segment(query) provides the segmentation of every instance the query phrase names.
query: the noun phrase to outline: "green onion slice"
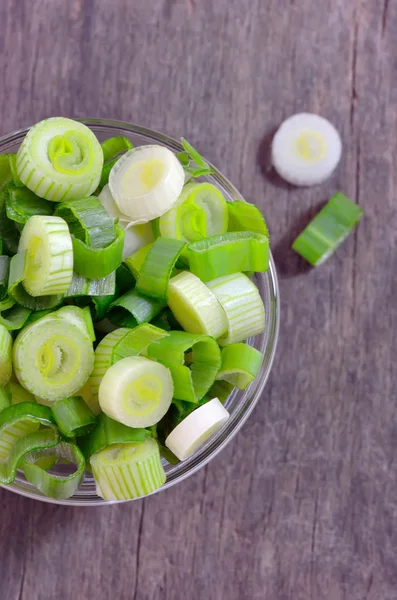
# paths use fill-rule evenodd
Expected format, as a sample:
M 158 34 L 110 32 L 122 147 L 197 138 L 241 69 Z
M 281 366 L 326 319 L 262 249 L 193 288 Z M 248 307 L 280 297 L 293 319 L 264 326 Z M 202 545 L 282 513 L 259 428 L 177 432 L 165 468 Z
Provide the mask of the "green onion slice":
M 140 324 L 149 322 L 161 312 L 165 306 L 165 303 L 152 298 L 146 297 L 139 293 L 137 290 L 133 289 L 120 297 L 111 304 L 107 315 L 109 319 L 113 324 L 125 327 L 129 327 L 133 328 Z
M 67 438 L 84 436 L 95 428 L 97 421 L 96 417 L 84 401 L 82 397 L 76 396 L 59 400 L 52 405 L 52 412 L 56 423 L 61 433 Z
M 12 180 L 12 175 L 10 161 L 10 154 L 1 154 L 0 157 L 0 185 L 2 185 Z
M 200 279 L 191 273 L 184 271 L 171 279 L 169 283 L 168 292 L 168 304 L 175 317 L 185 330 L 191 333 L 205 334 L 213 337 L 218 338 L 227 332 L 228 323 L 224 310 L 214 295 Z
M 174 398 L 195 403 L 205 395 L 215 380 L 221 365 L 221 356 L 219 346 L 211 336 L 194 334 L 180 331 L 171 331 L 168 336 L 153 343 L 147 348 L 147 355 L 156 359 L 170 369 L 174 384 Z M 191 350 L 191 357 L 190 366 L 186 365 L 185 354 Z
M 216 380 L 206 395 L 208 399 L 218 398 L 221 403 L 224 404 L 230 395 L 234 388 L 232 384 L 227 381 L 223 380 Z
M 74 272 L 68 292 L 66 293 L 66 297 L 87 296 L 114 296 L 116 291 L 116 272 L 114 271 L 105 277 L 100 279 L 88 279 Z
M 94 279 L 100 279 L 107 276 L 118 268 L 122 262 L 124 239 L 124 231 L 119 225 L 115 226 L 116 236 L 113 242 L 102 248 L 92 248 L 84 242 L 72 235 L 72 240 L 74 259 L 74 270 L 79 274 L 87 278 Z
M 59 440 L 59 435 L 52 417 L 51 411 L 48 407 L 33 403 L 22 403 L 4 409 L 0 413 L 0 483 L 4 485 L 11 484 L 15 478 L 18 465 L 22 459 L 35 450 L 49 448 L 55 446 Z
M 90 342 L 94 342 L 96 338 L 91 315 L 89 307 L 82 308 L 70 305 L 62 307 L 57 311 L 52 313 L 50 316 L 64 319 L 69 323 L 79 328 L 82 334 L 85 335 Z
M 40 122 L 30 129 L 18 151 L 16 165 L 18 174 L 23 184 L 39 196 L 48 200 L 56 202 L 66 201 L 89 196 L 97 187 L 99 182 L 103 164 L 103 154 L 101 146 L 93 132 L 83 124 L 66 118 L 55 117 Z
M 328 259 L 351 232 L 358 223 L 364 211 L 359 206 L 341 193 L 336 193 L 296 239 L 291 247 L 312 265 L 317 266 L 322 264 Z
M 158 445 L 154 439 L 150 438 L 143 442 L 136 443 L 112 445 L 91 457 L 91 465 L 96 484 L 97 494 L 106 500 L 128 500 L 148 495 L 161 487 L 166 480 L 166 476 L 161 461 Z
M 11 177 L 13 184 L 17 187 L 24 187 L 23 183 L 19 177 L 17 170 L 17 155 L 16 153 L 8 154 L 9 158 L 9 163 L 12 177 Z
M 31 392 L 40 398 L 52 402 L 74 395 L 86 382 L 92 370 L 94 362 L 94 351 L 88 334 L 82 323 L 77 324 L 61 316 L 53 313 L 27 326 L 18 334 L 13 347 L 13 360 L 15 373 L 20 383 Z M 86 321 L 84 316 L 81 321 Z
M 183 189 L 179 198 L 173 207 L 159 218 L 159 229 L 161 236 L 191 242 L 199 240 L 213 235 L 226 233 L 228 224 L 228 213 L 226 201 L 220 190 L 210 183 L 188 183 Z
M 11 395 L 11 405 L 20 404 L 26 402 L 31 402 L 36 403 L 37 401 L 34 395 L 24 388 L 19 384 L 12 381 L 8 381 L 10 382 L 6 385 L 7 389 Z
M 249 231 L 258 233 L 269 237 L 268 229 L 264 218 L 260 210 L 254 205 L 244 201 L 236 200 L 231 202 L 227 200 L 227 205 L 229 218 L 228 223 L 228 231 Z
M 22 252 L 19 252 L 11 258 L 10 265 L 10 269 L 8 286 L 8 293 L 17 303 L 26 309 L 38 311 L 45 310 L 53 308 L 61 303 L 63 299 L 63 295 L 59 294 L 40 296 L 31 296 L 25 289 L 22 282 L 25 280 L 26 266 L 26 251 Z
M 167 291 L 169 279 L 179 256 L 185 247 L 185 242 L 161 237 L 156 239 L 151 246 L 143 263 L 138 276 L 136 286 L 137 291 L 148 296 L 153 297 L 161 301 L 166 302 L 167 298 Z
M 0 300 L 3 300 L 7 294 L 8 284 L 9 270 L 9 266 L 10 260 L 8 256 L 0 256 Z
M 44 494 L 49 497 L 60 500 L 69 498 L 77 491 L 84 477 L 86 463 L 83 455 L 77 446 L 68 442 L 62 441 L 54 447 L 43 449 L 38 449 L 27 455 L 21 463 L 26 479 L 34 485 Z M 59 460 L 66 460 L 75 464 L 77 469 L 71 474 L 64 476 L 49 473 L 37 463 L 45 459 L 50 459 L 55 457 Z
M 6 187 L 6 213 L 8 218 L 18 223 L 24 225 L 33 215 L 53 215 L 54 204 L 46 200 L 35 195 L 32 191 L 25 187 L 16 187 L 14 183 L 9 183 Z
M 263 302 L 256 286 L 247 276 L 242 273 L 224 276 L 207 283 L 207 285 L 216 297 L 225 311 L 228 322 L 228 334 L 218 340 L 221 346 L 229 344 L 241 342 L 251 336 L 255 336 L 264 330 L 265 322 L 265 314 Z
M 262 361 L 262 353 L 252 347 L 242 343 L 228 345 L 223 348 L 221 357 L 222 361 L 221 368 L 217 376 L 217 380 L 224 380 L 241 390 L 245 390 L 258 374 Z
M 0 237 L 2 240 L 3 252 L 11 256 L 17 252 L 20 235 L 15 222 L 9 219 L 6 212 L 6 200 L 8 195 L 7 190 L 8 185 L 3 185 L 0 189 Z
M 108 417 L 105 413 L 101 413 L 98 418 L 98 423 L 96 428 L 89 434 L 78 439 L 78 444 L 83 454 L 87 460 L 96 453 L 114 444 L 126 444 L 136 442 L 144 442 L 150 435 L 148 429 L 138 428 L 131 428 Z
M 15 331 L 21 329 L 26 323 L 28 319 L 31 314 L 31 310 L 15 304 L 15 300 L 7 298 L 2 302 L 0 302 L 0 326 L 5 327 L 9 331 Z
M 133 146 L 130 141 L 126 137 L 122 136 L 117 136 L 110 138 L 101 143 L 103 154 L 104 164 L 113 159 L 119 154 L 123 152 L 133 148 Z
M 99 183 L 97 188 L 94 193 L 96 196 L 101 193 L 101 192 L 106 185 L 108 185 L 110 172 L 115 164 L 117 163 L 120 157 L 117 157 L 104 165 L 101 174 Z
M 211 174 L 214 172 L 213 169 L 195 149 L 192 145 L 188 143 L 186 139 L 181 138 L 181 142 L 184 149 L 184 152 L 177 154 L 177 158 L 181 163 L 186 173 L 191 177 L 196 178 L 202 176 Z
M 91 197 L 62 203 L 58 205 L 55 211 L 56 215 L 62 218 L 67 222 L 70 232 L 75 238 L 80 240 L 92 248 L 103 248 L 112 243 L 115 239 L 115 227 L 113 219 L 106 211 L 99 200 L 94 197 Z
M 131 255 L 125 259 L 125 263 L 128 268 L 135 278 L 138 278 L 139 273 L 146 258 L 150 250 L 153 245 L 152 241 L 136 251 Z
M 123 294 L 130 290 L 134 288 L 135 284 L 135 277 L 131 273 L 128 267 L 123 263 L 116 271 L 116 283 L 117 287 L 121 294 Z
M 12 372 L 12 338 L 9 332 L 5 326 L 0 323 L 0 386 L 3 386 L 7 384 L 11 376 Z
M 0 412 L 7 408 L 11 405 L 11 394 L 7 388 L 3 387 L 0 386 Z
M 230 232 L 212 237 L 189 244 L 187 253 L 191 272 L 203 281 L 208 281 L 223 276 L 243 271 L 264 272 L 269 268 L 269 237 L 253 232 L 243 231 L 241 232 Z

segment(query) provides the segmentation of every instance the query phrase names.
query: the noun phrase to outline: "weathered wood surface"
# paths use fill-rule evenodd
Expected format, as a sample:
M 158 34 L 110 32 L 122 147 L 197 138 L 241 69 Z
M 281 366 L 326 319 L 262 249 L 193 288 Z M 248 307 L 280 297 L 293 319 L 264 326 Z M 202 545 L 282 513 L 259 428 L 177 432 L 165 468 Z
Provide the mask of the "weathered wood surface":
M 282 295 L 281 337 L 275 365 L 263 397 L 243 430 L 209 466 L 182 484 L 144 501 L 96 510 L 50 507 L 0 490 L 0 600 L 65 600 L 90 598 L 124 600 L 310 600 L 396 600 L 397 594 L 397 479 L 395 455 L 397 442 L 397 277 L 396 171 L 397 167 L 397 3 L 392 0 L 201 0 L 0 0 L 0 135 L 52 115 L 109 117 L 129 121 L 189 139 L 235 183 L 247 199 L 261 206 L 269 218 Z M 338 172 L 326 185 L 310 190 L 291 189 L 266 171 L 265 159 L 268 136 L 285 116 L 304 110 L 319 112 L 333 121 L 344 138 L 344 156 Z M 357 231 L 325 266 L 309 273 L 289 250 L 290 241 L 322 202 L 341 188 L 365 209 L 365 217 Z

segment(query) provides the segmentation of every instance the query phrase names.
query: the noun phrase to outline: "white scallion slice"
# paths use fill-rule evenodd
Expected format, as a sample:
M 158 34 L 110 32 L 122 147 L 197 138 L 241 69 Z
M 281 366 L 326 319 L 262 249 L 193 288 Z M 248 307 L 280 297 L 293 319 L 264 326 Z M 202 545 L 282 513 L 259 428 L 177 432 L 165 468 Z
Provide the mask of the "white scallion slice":
M 186 460 L 195 452 L 226 423 L 230 415 L 217 398 L 215 398 L 196 409 L 192 412 L 180 423 L 172 431 L 165 440 L 165 445 L 182 461 Z
M 256 286 L 243 272 L 230 275 L 218 278 L 206 284 L 216 297 L 225 311 L 228 322 L 228 333 L 217 341 L 222 346 L 229 344 L 241 342 L 250 337 L 259 334 L 264 330 L 265 324 L 265 314 L 263 302 Z
M 272 162 L 275 169 L 282 178 L 292 184 L 299 186 L 308 186 L 320 184 L 330 177 L 340 160 L 342 152 L 342 145 L 339 133 L 329 121 L 318 115 L 307 113 L 301 113 L 293 116 L 284 121 L 274 136 L 272 144 Z
M 131 356 L 118 361 L 107 370 L 101 382 L 99 389 L 99 404 L 104 413 L 115 420 L 130 427 L 146 427 L 156 424 L 165 415 L 169 408 L 172 400 L 174 388 L 170 370 L 161 364 L 140 356 Z
M 109 187 L 112 195 L 121 213 L 130 217 L 131 223 L 137 224 L 147 222 L 163 214 L 173 206 L 181 193 L 185 178 L 183 168 L 174 154 L 168 149 L 162 146 L 154 145 L 136 147 L 125 153 L 116 163 L 111 170 L 109 178 Z
M 17 153 L 16 166 L 18 175 L 22 183 L 40 197 L 56 202 L 83 198 L 91 195 L 98 186 L 103 166 L 103 154 L 101 146 L 93 132 L 83 124 L 63 117 L 54 117 L 40 122 L 30 129 Z
M 185 330 L 191 333 L 199 333 L 209 335 L 217 339 L 227 332 L 228 324 L 225 312 L 215 296 L 199 278 L 187 271 L 183 271 L 174 277 L 170 279 L 168 287 L 168 304 L 175 317 Z
M 161 461 L 158 445 L 153 438 L 149 438 L 145 441 L 137 443 L 114 444 L 93 455 L 90 460 L 92 470 L 96 483 L 97 494 L 106 500 L 128 500 L 148 495 L 158 489 L 167 480 Z
M 12 372 L 12 339 L 11 335 L 8 330 L 4 326 L 0 324 L 0 386 L 3 386 L 7 384 L 11 376 Z
M 21 235 L 18 250 L 19 254 L 26 251 L 23 284 L 27 292 L 32 296 L 46 296 L 66 293 L 71 283 L 73 275 L 73 253 L 72 242 L 68 227 L 65 221 L 59 217 L 37 215 L 30 218 L 25 225 Z

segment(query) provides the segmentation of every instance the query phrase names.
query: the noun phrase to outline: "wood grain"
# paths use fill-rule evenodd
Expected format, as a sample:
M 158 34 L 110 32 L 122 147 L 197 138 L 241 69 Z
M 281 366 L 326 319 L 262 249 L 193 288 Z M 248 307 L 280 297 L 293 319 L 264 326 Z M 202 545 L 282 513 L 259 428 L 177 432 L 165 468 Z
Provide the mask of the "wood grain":
M 2 0 L 0 4 L 0 131 L 1 135 L 51 115 L 108 117 L 138 123 L 175 136 L 185 135 L 234 182 L 246 198 L 262 207 L 270 223 L 274 251 L 280 275 L 282 306 L 281 338 L 274 368 L 262 399 L 242 431 L 210 465 L 184 483 L 154 497 L 127 505 L 94 509 L 69 509 L 39 504 L 0 490 L 0 600 L 65 600 L 89 598 L 127 600 L 179 600 L 183 598 L 245 600 L 391 600 L 397 599 L 397 476 L 395 453 L 397 441 L 396 378 L 397 342 L 397 215 L 396 208 L 397 138 L 397 4 L 391 0 L 241 0 L 234 2 L 223 0 L 134 0 Z M 301 110 L 317 111 L 333 121 L 343 136 L 344 154 L 340 169 L 326 185 L 299 191 L 283 184 L 266 167 L 268 137 L 284 117 Z M 321 204 L 339 189 L 354 198 L 366 211 L 362 223 L 331 260 L 317 270 L 309 270 L 288 248 L 292 239 Z

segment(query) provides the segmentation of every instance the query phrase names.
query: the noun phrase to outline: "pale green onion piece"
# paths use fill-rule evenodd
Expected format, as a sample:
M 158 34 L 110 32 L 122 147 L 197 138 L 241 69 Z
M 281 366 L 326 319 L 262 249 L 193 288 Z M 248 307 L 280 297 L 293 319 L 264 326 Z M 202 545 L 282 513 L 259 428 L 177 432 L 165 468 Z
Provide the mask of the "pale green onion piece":
M 89 380 L 92 396 L 91 402 L 94 406 L 98 401 L 98 390 L 103 377 L 110 366 L 116 362 L 126 357 L 138 355 L 147 349 L 150 344 L 168 335 L 166 332 L 150 324 L 143 324 L 134 329 L 124 328 L 120 328 L 106 335 L 98 345 L 95 351 L 95 358 L 93 370 Z
M 0 386 L 3 386 L 7 384 L 11 376 L 12 372 L 12 347 L 13 343 L 12 338 L 9 332 L 4 325 L 0 324 Z
M 111 305 L 107 315 L 110 321 L 115 324 L 120 326 L 133 328 L 140 324 L 149 322 L 161 312 L 165 306 L 165 303 L 152 298 L 146 297 L 138 292 L 137 290 L 133 289 L 114 301 Z
M 184 152 L 177 154 L 177 158 L 181 163 L 185 171 L 188 176 L 196 178 L 202 176 L 211 174 L 215 171 L 213 169 L 195 149 L 192 145 L 188 143 L 186 139 L 181 138 L 181 142 L 184 149 Z
M 38 311 L 46 310 L 53 308 L 61 303 L 64 295 L 60 294 L 41 296 L 31 296 L 24 288 L 23 283 L 25 275 L 26 251 L 19 252 L 11 258 L 8 286 L 8 290 L 9 296 L 19 304 L 21 309 L 23 306 L 25 310 L 25 320 L 29 315 L 31 310 Z M 22 319 L 24 313 L 19 312 Z M 22 326 L 25 321 L 22 321 Z
M 11 405 L 11 394 L 8 390 L 7 388 L 3 387 L 0 386 L 0 412 Z
M 258 373 L 262 362 L 262 353 L 252 347 L 242 343 L 228 345 L 223 348 L 221 356 L 222 360 L 221 368 L 217 376 L 217 380 L 225 380 L 241 390 L 245 390 L 250 383 L 254 380 Z
M 283 122 L 273 138 L 272 147 L 272 164 L 279 175 L 289 183 L 299 186 L 310 186 L 322 183 L 331 176 L 340 160 L 342 152 L 342 145 L 339 133 L 329 121 L 318 115 L 309 113 L 299 113 L 287 119 Z
M 111 366 L 103 376 L 99 389 L 99 403 L 103 412 L 112 418 L 130 427 L 146 427 L 156 424 L 167 412 L 172 400 L 174 388 L 170 371 L 161 364 L 140 356 L 132 356 L 122 359 Z
M 151 344 L 146 351 L 148 356 L 154 358 L 170 369 L 174 384 L 174 398 L 196 403 L 206 394 L 215 380 L 221 365 L 221 356 L 219 347 L 215 340 L 210 336 L 188 333 L 180 331 L 171 331 L 168 336 Z M 186 352 L 191 352 L 189 366 L 186 365 Z
M 82 308 L 69 305 L 61 308 L 57 311 L 52 313 L 50 317 L 62 318 L 79 329 L 81 333 L 87 337 L 90 342 L 94 342 L 96 338 L 91 315 L 89 307 Z
M 139 271 L 136 286 L 137 291 L 148 296 L 153 297 L 161 301 L 166 302 L 169 279 L 179 256 L 185 247 L 185 242 L 161 237 L 156 239 L 150 248 L 144 261 Z
M 108 214 L 98 199 L 94 197 L 90 197 L 58 204 L 54 214 L 64 219 L 67 223 L 71 234 L 76 238 L 93 248 L 102 248 L 113 242 L 115 238 L 115 227 L 113 218 Z
M 139 273 L 146 258 L 153 244 L 149 243 L 142 247 L 133 253 L 129 256 L 124 261 L 128 268 L 134 276 L 134 277 L 138 279 Z
M 6 212 L 8 218 L 18 223 L 23 225 L 28 221 L 31 216 L 38 215 L 53 215 L 54 204 L 46 200 L 35 195 L 32 191 L 25 187 L 16 187 L 13 183 L 9 183 L 6 187 Z
M 31 310 L 18 305 L 17 305 L 13 299 L 8 298 L 1 302 L 0 303 L 0 326 L 5 328 L 9 331 L 14 331 L 22 328 L 26 323 L 28 319 L 31 314 Z
M 7 293 L 8 286 L 9 270 L 9 266 L 10 260 L 8 256 L 0 256 L 0 300 L 4 299 Z
M 86 382 L 92 370 L 94 362 L 94 354 L 92 343 L 83 327 L 72 323 L 66 319 L 53 313 L 37 321 L 25 328 L 18 334 L 13 347 L 13 361 L 15 373 L 20 383 L 31 392 L 40 398 L 53 402 L 60 399 L 74 395 Z
M 56 202 L 60 202 L 87 197 L 97 188 L 100 179 L 103 163 L 103 155 L 101 146 L 93 132 L 83 124 L 66 118 L 55 117 L 40 122 L 30 129 L 17 153 L 17 171 L 22 183 L 40 197 Z
M 103 154 L 104 164 L 115 158 L 119 154 L 125 151 L 129 150 L 133 148 L 133 146 L 128 138 L 121 136 L 116 136 L 111 138 L 110 138 L 101 143 L 101 146 Z
M 110 190 L 119 209 L 123 214 L 128 215 L 134 224 L 147 222 L 163 214 L 173 206 L 181 193 L 185 178 L 184 171 L 174 154 L 166 147 L 155 145 L 148 145 L 132 149 L 125 153 L 116 163 L 110 172 L 109 181 Z
M 37 402 L 35 396 L 28 391 L 19 384 L 11 381 L 7 385 L 7 389 L 11 395 L 11 405 L 20 404 L 26 402 L 33 402 L 33 403 Z
M 191 333 L 206 334 L 216 338 L 220 337 L 227 332 L 228 325 L 226 316 L 222 307 L 215 296 L 201 280 L 191 273 L 184 271 L 172 278 L 169 283 L 168 290 L 168 305 L 177 320 L 185 330 Z
M 213 235 L 225 233 L 228 226 L 228 213 L 226 200 L 220 190 L 210 183 L 188 183 L 183 189 L 175 205 L 159 218 L 159 229 L 161 236 L 182 240 L 188 242 L 196 241 Z
M 262 234 L 269 237 L 268 229 L 264 218 L 260 210 L 254 205 L 241 200 L 236 200 L 232 202 L 227 201 L 228 213 L 229 217 L 228 222 L 228 231 L 250 231 Z
M 112 445 L 91 457 L 90 461 L 96 484 L 97 494 L 106 500 L 128 500 L 148 495 L 162 486 L 167 479 L 162 465 L 158 446 L 155 440 L 150 438 L 143 442 L 136 443 Z
M 341 193 L 336 193 L 296 239 L 291 247 L 313 266 L 318 266 L 324 263 L 347 237 L 358 223 L 364 211 L 359 206 Z
M 193 243 L 188 246 L 187 254 L 191 273 L 199 277 L 202 281 L 206 281 L 227 275 L 243 271 L 264 272 L 269 268 L 269 237 L 253 232 L 243 231 L 241 232 L 230 232 L 201 240 Z
M 215 398 L 199 407 L 188 415 L 168 436 L 165 441 L 165 445 L 183 462 L 193 454 L 222 428 L 230 416 L 228 412 L 217 398 Z
M 116 272 L 114 271 L 104 278 L 98 279 L 88 279 L 76 273 L 73 274 L 72 280 L 69 289 L 65 295 L 66 297 L 89 296 L 113 296 L 116 291 Z
M 39 216 L 31 216 L 24 227 L 19 243 L 18 252 L 22 253 L 26 250 L 25 269 L 23 284 L 27 292 L 32 296 L 42 296 L 65 293 L 70 285 L 73 273 L 73 254 L 71 237 L 66 223 L 63 219 L 53 216 Z
M 76 394 L 76 396 L 82 397 L 82 398 L 88 407 L 92 412 L 97 417 L 101 412 L 98 401 L 97 394 L 95 398 L 93 392 L 90 382 L 90 378 Z
M 42 493 L 51 498 L 58 499 L 66 499 L 72 496 L 78 489 L 83 480 L 86 466 L 84 456 L 76 445 L 63 441 L 52 448 L 37 450 L 25 456 L 21 464 L 25 476 L 27 480 L 38 488 Z M 41 460 L 45 459 L 55 457 L 59 460 L 66 460 L 75 464 L 77 468 L 72 474 L 65 476 L 49 473 L 37 463 Z
M 125 232 L 120 226 L 115 225 L 116 237 L 114 241 L 103 248 L 92 248 L 74 236 L 72 236 L 72 240 L 74 261 L 74 270 L 79 274 L 87 278 L 94 279 L 100 279 L 106 277 L 120 266 L 122 262 Z
M 62 435 L 68 438 L 79 437 L 87 434 L 95 428 L 97 421 L 96 417 L 80 396 L 75 396 L 59 400 L 52 405 L 51 409 L 56 423 Z
M 245 275 L 241 273 L 224 276 L 207 283 L 207 285 L 216 297 L 225 311 L 228 322 L 228 333 L 217 341 L 222 346 L 229 344 L 241 342 L 250 337 L 259 334 L 264 330 L 265 324 L 265 313 L 263 303 L 257 288 L 253 282 Z

